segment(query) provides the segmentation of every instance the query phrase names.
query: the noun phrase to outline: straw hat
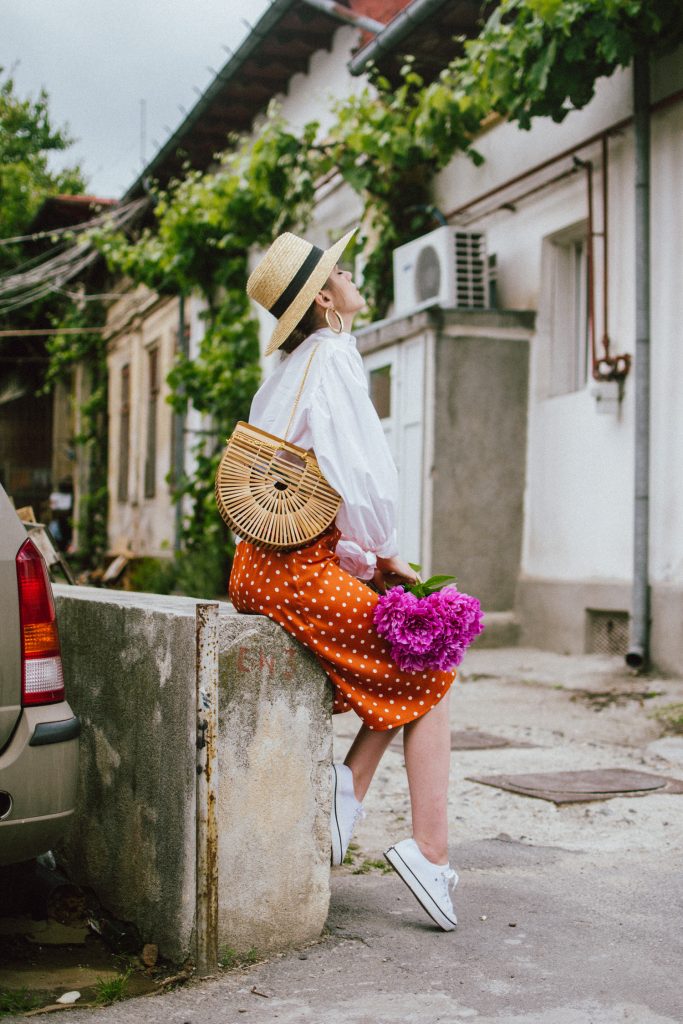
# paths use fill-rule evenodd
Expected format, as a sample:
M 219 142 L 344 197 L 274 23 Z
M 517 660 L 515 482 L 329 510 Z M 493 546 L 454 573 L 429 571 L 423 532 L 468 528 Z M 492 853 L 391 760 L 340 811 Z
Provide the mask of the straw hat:
M 278 323 L 265 351 L 266 356 L 277 350 L 300 321 L 327 280 L 333 268 L 358 229 L 354 227 L 329 249 L 323 250 L 289 232 L 284 233 L 277 237 L 248 279 L 246 290 L 249 296 L 276 317 Z

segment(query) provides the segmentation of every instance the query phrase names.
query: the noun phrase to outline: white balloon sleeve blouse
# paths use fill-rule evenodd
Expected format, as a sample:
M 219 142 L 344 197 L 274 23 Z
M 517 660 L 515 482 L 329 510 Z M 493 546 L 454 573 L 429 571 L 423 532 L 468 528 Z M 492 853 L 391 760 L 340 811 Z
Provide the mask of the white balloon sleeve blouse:
M 283 438 L 312 349 L 316 349 L 287 438 L 292 443 L 314 451 L 321 470 L 328 481 L 342 496 L 342 504 L 336 518 L 336 524 L 342 534 L 336 550 L 342 568 L 359 579 L 372 579 L 377 557 L 391 557 L 398 554 L 396 527 L 398 496 L 397 472 L 377 413 L 370 399 L 361 357 L 354 337 L 347 333 L 337 334 L 325 327 L 313 333 L 290 354 L 283 355 L 278 366 L 262 385 L 252 401 L 249 423 Z

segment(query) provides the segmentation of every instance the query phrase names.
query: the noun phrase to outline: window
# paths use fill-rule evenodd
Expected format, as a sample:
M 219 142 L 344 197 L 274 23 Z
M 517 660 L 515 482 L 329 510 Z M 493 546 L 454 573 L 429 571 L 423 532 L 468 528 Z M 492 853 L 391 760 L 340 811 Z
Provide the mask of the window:
M 391 417 L 391 365 L 386 365 L 370 371 L 370 396 L 380 419 L 385 419 Z
M 144 480 L 144 498 L 151 498 L 155 496 L 156 486 L 156 459 L 157 437 L 157 412 L 159 389 L 159 350 L 157 345 L 148 350 L 148 386 L 147 419 L 146 450 Z
M 550 340 L 549 395 L 560 395 L 580 390 L 586 385 L 589 365 L 588 280 L 588 258 L 585 228 L 579 228 L 551 239 L 549 278 L 546 283 L 549 290 L 550 312 Z
M 118 501 L 123 502 L 128 500 L 129 459 L 130 439 L 130 365 L 122 366 L 120 382 L 119 442 L 118 479 Z

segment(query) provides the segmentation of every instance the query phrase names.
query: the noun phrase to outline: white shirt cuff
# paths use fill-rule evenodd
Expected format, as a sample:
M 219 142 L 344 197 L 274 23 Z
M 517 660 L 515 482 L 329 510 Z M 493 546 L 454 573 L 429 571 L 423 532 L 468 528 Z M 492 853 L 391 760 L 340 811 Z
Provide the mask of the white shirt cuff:
M 398 555 L 397 534 L 395 528 L 386 542 L 375 550 L 375 555 L 382 558 L 390 558 Z

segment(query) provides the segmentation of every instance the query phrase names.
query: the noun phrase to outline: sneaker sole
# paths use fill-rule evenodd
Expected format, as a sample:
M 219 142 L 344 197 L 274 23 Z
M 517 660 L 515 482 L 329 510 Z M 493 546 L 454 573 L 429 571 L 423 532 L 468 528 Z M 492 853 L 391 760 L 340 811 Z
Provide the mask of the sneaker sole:
M 339 780 L 337 770 L 335 765 L 332 766 L 333 782 L 332 809 L 331 810 L 331 839 L 332 843 L 331 858 L 331 862 L 332 866 L 338 866 L 342 864 L 343 860 L 343 847 L 337 812 L 337 797 Z
M 409 866 L 394 847 L 390 847 L 384 854 L 385 859 L 396 872 L 409 889 L 419 903 L 433 921 L 444 931 L 450 931 L 455 929 L 457 925 L 457 918 L 450 919 L 443 912 Z

